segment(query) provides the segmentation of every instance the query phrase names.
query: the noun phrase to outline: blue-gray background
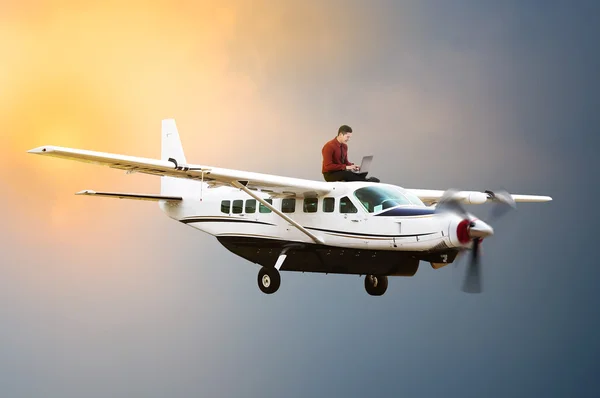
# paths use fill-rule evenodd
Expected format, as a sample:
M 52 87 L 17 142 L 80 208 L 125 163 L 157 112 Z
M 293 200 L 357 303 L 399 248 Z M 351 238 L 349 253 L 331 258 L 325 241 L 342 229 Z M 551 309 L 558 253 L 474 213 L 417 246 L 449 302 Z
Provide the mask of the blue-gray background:
M 600 46 L 600 7 L 596 2 L 524 1 L 485 2 L 467 1 L 339 1 L 321 3 L 256 2 L 136 5 L 16 7 L 5 5 L 3 54 L 6 58 L 2 102 L 3 147 L 10 149 L 3 159 L 0 301 L 0 394 L 7 397 L 322 396 L 600 396 L 597 288 L 600 274 L 596 248 Z M 320 180 L 320 149 L 342 123 L 354 127 L 350 158 L 374 153 L 373 174 L 385 181 L 415 188 L 509 189 L 513 193 L 552 195 L 553 203 L 523 205 L 494 225 L 498 234 L 484 243 L 484 294 L 468 296 L 459 290 L 464 264 L 435 271 L 425 262 L 414 278 L 392 278 L 386 295 L 376 298 L 366 295 L 360 277 L 283 273 L 281 290 L 271 297 L 260 293 L 256 284 L 257 267 L 227 252 L 211 237 L 167 219 L 152 204 L 73 197 L 72 193 L 87 188 L 156 193 L 159 182 L 152 176 L 125 176 L 117 171 L 23 154 L 28 149 L 46 143 L 146 156 L 158 156 L 160 118 L 176 117 L 189 161 Z M 470 208 L 485 217 L 488 206 Z

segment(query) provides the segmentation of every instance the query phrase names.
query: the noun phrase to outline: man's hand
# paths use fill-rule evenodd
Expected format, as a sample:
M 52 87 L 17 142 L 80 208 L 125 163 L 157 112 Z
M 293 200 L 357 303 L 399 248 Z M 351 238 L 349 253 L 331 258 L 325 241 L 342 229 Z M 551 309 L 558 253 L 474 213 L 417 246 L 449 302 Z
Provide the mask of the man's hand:
M 355 165 L 348 165 L 347 167 L 346 165 L 346 170 L 354 171 L 358 171 L 359 170 L 359 166 Z

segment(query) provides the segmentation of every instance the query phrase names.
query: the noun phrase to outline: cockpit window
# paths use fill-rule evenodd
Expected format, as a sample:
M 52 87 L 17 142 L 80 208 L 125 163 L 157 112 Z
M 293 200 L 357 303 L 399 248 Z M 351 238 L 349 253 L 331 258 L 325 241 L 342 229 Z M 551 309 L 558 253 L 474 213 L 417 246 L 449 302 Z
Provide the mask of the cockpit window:
M 368 186 L 370 187 L 359 188 L 354 193 L 355 196 L 369 213 L 378 212 L 393 207 L 401 205 L 424 205 L 417 197 L 407 192 L 403 192 L 399 189 L 391 187 L 381 186 Z
M 410 200 L 412 204 L 421 206 L 425 206 L 425 205 L 422 201 L 422 200 L 412 193 L 411 193 L 407 191 L 403 191 L 403 194 Z

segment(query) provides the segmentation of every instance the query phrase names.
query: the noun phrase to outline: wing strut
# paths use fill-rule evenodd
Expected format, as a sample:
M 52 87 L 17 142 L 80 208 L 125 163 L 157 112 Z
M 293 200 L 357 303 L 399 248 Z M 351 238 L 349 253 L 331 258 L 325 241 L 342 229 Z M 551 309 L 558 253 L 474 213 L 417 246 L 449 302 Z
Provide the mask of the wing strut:
M 283 213 L 275 208 L 270 204 L 262 198 L 257 195 L 245 186 L 245 185 L 238 181 L 232 181 L 231 183 L 233 186 L 242 190 L 261 203 L 272 211 L 291 224 L 297 228 L 302 232 L 308 236 L 314 241 L 319 244 L 324 244 L 321 238 L 317 237 L 298 223 L 287 216 Z

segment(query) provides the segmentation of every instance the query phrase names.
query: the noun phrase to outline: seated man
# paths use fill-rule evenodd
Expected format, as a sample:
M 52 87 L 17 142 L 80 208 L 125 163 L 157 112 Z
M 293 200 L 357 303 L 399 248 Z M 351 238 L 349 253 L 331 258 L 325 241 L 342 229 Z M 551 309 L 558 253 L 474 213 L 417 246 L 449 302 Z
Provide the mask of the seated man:
M 352 134 L 352 129 L 346 125 L 342 125 L 338 130 L 337 137 L 327 142 L 322 149 L 323 162 L 322 165 L 322 172 L 325 180 L 329 182 L 338 181 L 362 181 L 379 182 L 379 179 L 372 177 L 366 178 L 365 174 L 358 174 L 353 171 L 359 171 L 359 167 L 348 160 L 347 152 L 348 150 L 347 143 Z

